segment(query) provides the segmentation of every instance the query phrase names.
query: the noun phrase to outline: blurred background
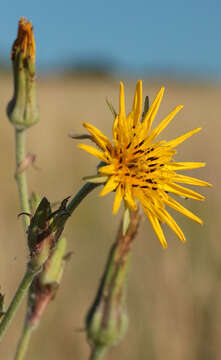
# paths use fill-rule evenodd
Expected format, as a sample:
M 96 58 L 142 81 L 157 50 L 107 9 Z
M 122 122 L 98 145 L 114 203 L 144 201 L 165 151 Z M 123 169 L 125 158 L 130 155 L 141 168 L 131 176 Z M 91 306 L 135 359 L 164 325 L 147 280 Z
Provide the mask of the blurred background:
M 112 116 L 105 102 L 106 97 L 118 108 L 119 80 L 125 82 L 127 109 L 131 108 L 136 80 L 142 78 L 144 85 L 144 95 L 149 95 L 151 103 L 162 84 L 166 87 L 166 93 L 156 120 L 156 124 L 178 104 L 184 104 L 184 108 L 163 134 L 163 138 L 170 139 L 201 125 L 204 130 L 180 145 L 176 159 L 183 161 L 206 161 L 207 167 L 187 173 L 213 183 L 213 188 L 200 191 L 208 198 L 203 203 L 192 200 L 183 200 L 183 204 L 204 220 L 203 227 L 171 211 L 187 237 L 187 242 L 182 245 L 170 230 L 164 228 L 168 242 L 168 250 L 162 249 L 148 221 L 144 217 L 135 243 L 128 289 L 128 311 L 130 322 L 128 333 L 121 343 L 107 354 L 106 359 L 173 360 L 203 360 L 220 359 L 221 349 L 221 286 L 221 249 L 218 225 L 221 194 L 218 190 L 221 180 L 220 150 L 221 88 L 221 66 L 220 25 L 221 5 L 219 1 L 161 1 L 155 2 L 140 1 L 82 2 L 64 1 L 31 2 L 22 1 L 2 4 L 0 18 L 0 165 L 1 226 L 0 247 L 0 286 L 8 305 L 24 273 L 28 254 L 21 221 L 16 218 L 19 211 L 18 195 L 14 178 L 14 132 L 5 115 L 5 108 L 13 92 L 10 58 L 10 50 L 17 33 L 17 22 L 22 15 L 33 22 L 37 47 L 38 97 L 41 119 L 38 125 L 28 131 L 28 151 L 37 155 L 36 168 L 28 169 L 29 192 L 34 190 L 54 201 L 61 201 L 64 197 L 74 194 L 83 183 L 82 176 L 94 174 L 97 163 L 96 159 L 76 148 L 77 143 L 68 137 L 71 130 L 82 133 L 82 122 L 87 121 L 101 129 L 107 136 L 111 137 Z M 114 241 L 120 220 L 120 215 L 113 216 L 111 211 L 113 196 L 98 198 L 99 189 L 88 196 L 70 220 L 65 231 L 73 256 L 66 268 L 63 280 L 55 301 L 51 303 L 38 329 L 33 335 L 26 359 L 88 359 L 89 351 L 84 330 L 84 318 L 94 298 L 110 247 Z M 24 301 L 0 347 L 1 359 L 12 360 L 23 323 L 25 308 Z

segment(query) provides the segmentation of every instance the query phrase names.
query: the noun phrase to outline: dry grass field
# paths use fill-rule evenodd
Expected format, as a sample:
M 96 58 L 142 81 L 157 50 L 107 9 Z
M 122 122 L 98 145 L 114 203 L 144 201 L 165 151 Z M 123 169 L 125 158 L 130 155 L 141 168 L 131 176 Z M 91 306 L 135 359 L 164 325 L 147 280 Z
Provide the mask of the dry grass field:
M 180 146 L 176 158 L 183 161 L 206 161 L 208 166 L 188 173 L 213 183 L 213 188 L 200 191 L 208 197 L 205 202 L 183 199 L 183 204 L 205 220 L 203 227 L 180 215 L 171 212 L 181 226 L 188 241 L 182 245 L 171 231 L 165 228 L 168 242 L 168 250 L 162 249 L 147 219 L 143 218 L 139 233 L 134 244 L 128 291 L 128 310 L 130 321 L 128 333 L 119 345 L 110 350 L 105 359 L 147 360 L 219 360 L 221 352 L 221 256 L 220 231 L 218 226 L 221 197 L 219 189 L 221 182 L 220 140 L 221 126 L 221 86 L 208 84 L 180 83 L 165 81 L 166 91 L 156 121 L 157 123 L 178 104 L 184 104 L 184 108 L 163 133 L 163 137 L 170 139 L 201 125 L 203 130 Z M 37 155 L 36 167 L 28 170 L 29 189 L 46 196 L 52 201 L 58 201 L 76 192 L 83 182 L 81 177 L 94 174 L 97 160 L 76 147 L 77 143 L 66 135 L 71 131 L 82 132 L 82 121 L 89 121 L 111 137 L 112 116 L 105 102 L 106 96 L 118 108 L 119 79 L 105 79 L 57 78 L 38 78 L 38 99 L 41 116 L 39 124 L 28 131 L 28 151 Z M 55 300 L 50 305 L 38 329 L 33 335 L 27 357 L 32 360 L 47 359 L 74 359 L 81 360 L 88 359 L 89 351 L 84 330 L 84 317 L 95 295 L 109 249 L 114 240 L 121 215 L 111 215 L 113 195 L 102 198 L 98 197 L 99 190 L 95 190 L 80 206 L 69 222 L 65 232 L 73 255 L 71 261 L 67 264 L 62 283 Z M 5 107 L 12 94 L 12 79 L 1 75 L 0 82 L 0 225 L 0 286 L 8 304 L 25 270 L 28 254 L 21 221 L 16 217 L 19 212 L 18 196 L 14 177 L 14 132 L 5 115 Z M 24 301 L 0 347 L 0 359 L 12 360 L 23 322 L 25 307 Z M 150 96 L 151 102 L 162 84 L 146 79 L 144 83 L 144 94 Z M 125 81 L 127 109 L 131 107 L 136 82 L 131 80 Z

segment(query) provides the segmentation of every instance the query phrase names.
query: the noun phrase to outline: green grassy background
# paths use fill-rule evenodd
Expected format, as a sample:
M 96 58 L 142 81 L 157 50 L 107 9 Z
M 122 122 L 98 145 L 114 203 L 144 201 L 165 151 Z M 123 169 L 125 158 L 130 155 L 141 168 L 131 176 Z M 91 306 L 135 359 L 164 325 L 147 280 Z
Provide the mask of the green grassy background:
M 221 352 L 221 288 L 220 284 L 221 264 L 221 247 L 218 223 L 221 195 L 219 188 L 221 174 L 220 169 L 221 89 L 218 85 L 199 83 L 176 83 L 165 80 L 166 92 L 156 120 L 156 124 L 178 104 L 185 104 L 184 108 L 164 132 L 163 137 L 170 139 L 199 126 L 203 127 L 202 131 L 179 146 L 176 158 L 183 161 L 207 161 L 207 167 L 187 173 L 214 183 L 213 188 L 200 191 L 208 197 L 205 202 L 183 199 L 183 204 L 205 220 L 203 228 L 171 210 L 187 237 L 187 242 L 182 245 L 171 231 L 165 228 L 168 242 L 168 250 L 162 249 L 147 219 L 143 217 L 142 224 L 134 245 L 128 292 L 128 310 L 130 321 L 128 333 L 121 343 L 107 354 L 106 359 L 150 360 L 219 360 Z M 77 191 L 82 184 L 82 176 L 94 174 L 97 160 L 76 147 L 77 143 L 66 135 L 71 131 L 83 132 L 82 121 L 89 121 L 111 137 L 112 115 L 105 103 L 105 96 L 118 108 L 119 79 L 104 78 L 70 77 L 38 78 L 38 99 L 41 116 L 40 123 L 28 131 L 28 151 L 37 155 L 36 169 L 28 169 L 29 188 L 46 196 L 52 201 L 59 201 Z M 99 190 L 95 190 L 81 205 L 69 222 L 65 232 L 68 239 L 69 249 L 74 252 L 71 261 L 67 264 L 62 283 L 56 298 L 50 305 L 38 329 L 33 335 L 27 357 L 32 360 L 45 359 L 88 359 L 89 351 L 84 330 L 84 317 L 94 298 L 110 247 L 114 240 L 120 219 L 120 214 L 113 216 L 111 212 L 113 196 L 98 198 Z M 0 74 L 0 194 L 1 198 L 0 215 L 0 284 L 7 305 L 25 271 L 28 254 L 21 221 L 16 218 L 19 211 L 18 195 L 14 178 L 14 131 L 5 114 L 5 107 L 12 94 L 12 79 L 6 75 Z M 8 360 L 12 359 L 22 326 L 25 308 L 24 301 L 0 347 L 1 359 Z M 161 85 L 158 81 L 145 79 L 144 84 L 144 95 L 149 95 L 152 102 Z M 136 82 L 125 80 L 127 109 L 130 109 Z

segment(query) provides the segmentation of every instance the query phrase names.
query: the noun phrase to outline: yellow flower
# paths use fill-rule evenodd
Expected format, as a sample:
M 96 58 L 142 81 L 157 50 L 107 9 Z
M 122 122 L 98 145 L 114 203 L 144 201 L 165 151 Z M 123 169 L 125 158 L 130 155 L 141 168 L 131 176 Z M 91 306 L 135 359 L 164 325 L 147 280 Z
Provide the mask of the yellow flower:
M 167 248 L 167 243 L 160 224 L 164 222 L 177 234 L 181 241 L 185 242 L 185 236 L 180 228 L 165 208 L 167 205 L 202 225 L 202 220 L 184 207 L 170 196 L 171 193 L 182 197 L 191 198 L 198 200 L 204 200 L 203 196 L 194 191 L 177 184 L 179 183 L 202 186 L 211 186 L 207 182 L 176 173 L 176 170 L 186 170 L 205 166 L 205 163 L 197 162 L 175 162 L 172 157 L 176 152 L 174 148 L 200 130 L 200 128 L 191 131 L 175 139 L 168 141 L 156 141 L 157 136 L 160 134 L 178 112 L 182 109 L 182 105 L 177 106 L 158 126 L 151 130 L 152 123 L 155 117 L 161 102 L 165 88 L 161 88 L 149 110 L 142 115 L 142 81 L 138 81 L 135 93 L 132 111 L 126 116 L 125 110 L 124 89 L 123 84 L 120 82 L 120 89 L 119 114 L 117 115 L 113 124 L 113 144 L 95 127 L 87 123 L 83 124 L 92 136 L 92 139 L 100 149 L 100 150 L 88 145 L 80 144 L 79 147 L 101 160 L 104 164 L 98 170 L 102 177 L 106 182 L 100 194 L 102 197 L 110 192 L 115 191 L 115 197 L 113 205 L 113 213 L 117 212 L 123 198 L 128 207 L 132 210 L 137 210 L 137 204 L 135 199 L 141 203 L 143 209 L 158 237 L 163 247 Z

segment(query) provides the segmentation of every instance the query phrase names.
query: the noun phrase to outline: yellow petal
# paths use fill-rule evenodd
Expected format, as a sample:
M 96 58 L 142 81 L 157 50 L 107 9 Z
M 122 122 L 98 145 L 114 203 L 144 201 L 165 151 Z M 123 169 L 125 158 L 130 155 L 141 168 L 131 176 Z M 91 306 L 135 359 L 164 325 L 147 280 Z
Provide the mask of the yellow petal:
M 135 127 L 141 115 L 142 109 L 142 82 L 140 79 L 137 83 L 134 99 L 134 101 L 131 114 L 133 118 L 133 124 Z
M 119 141 L 118 136 L 119 138 L 118 134 L 119 118 L 119 116 L 117 115 L 113 123 L 112 131 L 113 137 L 114 142 L 117 147 L 118 143 L 118 139 Z
M 169 227 L 172 229 L 182 242 L 185 242 L 186 240 L 184 235 L 182 231 L 175 221 L 172 217 L 165 209 L 161 208 L 162 209 L 158 209 L 162 217 Z
M 115 165 L 111 164 L 112 165 L 108 165 L 100 167 L 99 167 L 98 171 L 103 174 L 111 175 L 115 173 L 116 172 L 115 167 Z
M 122 199 L 124 194 L 123 188 L 122 188 L 121 184 L 119 184 L 117 189 L 116 192 L 114 201 L 113 206 L 113 214 L 116 214 L 118 211 L 121 204 Z
M 112 146 L 108 138 L 98 129 L 94 126 L 88 123 L 83 123 L 83 125 L 91 134 L 93 136 L 96 143 L 96 144 L 104 150 L 108 149 L 111 151 Z
M 163 187 L 164 190 L 175 194 L 181 196 L 187 197 L 188 198 L 192 198 L 198 200 L 202 200 L 206 199 L 200 194 L 192 190 L 188 189 L 176 184 L 172 183 L 173 184 L 165 184 Z
M 205 181 L 201 180 L 191 177 L 183 175 L 177 174 L 171 179 L 175 182 L 187 184 L 199 186 L 212 186 L 211 184 Z
M 174 117 L 183 107 L 183 105 L 179 105 L 155 128 L 150 134 L 148 138 L 148 142 L 151 141 L 152 141 L 161 133 Z
M 206 163 L 198 162 L 172 162 L 166 165 L 166 167 L 170 170 L 183 170 L 199 168 L 203 167 L 207 164 Z
M 107 162 L 108 159 L 107 158 L 104 154 L 104 153 L 93 147 L 85 144 L 78 144 L 78 146 L 79 148 L 84 150 L 94 156 L 105 162 Z
M 105 185 L 100 194 L 100 196 L 104 196 L 110 192 L 115 190 L 117 186 L 119 183 L 116 179 L 116 177 L 115 176 L 111 176 L 108 181 Z
M 143 127 L 146 135 L 149 130 L 150 130 L 152 123 L 154 120 L 160 105 L 161 101 L 163 97 L 164 91 L 165 90 L 163 86 L 158 93 L 153 103 L 150 107 L 144 119 L 142 125 L 143 123 Z
M 163 248 L 167 248 L 167 243 L 163 232 L 158 220 L 157 216 L 152 214 L 148 209 L 144 208 L 144 211 L 150 222 L 157 236 L 160 241 L 161 245 L 162 243 Z
M 167 141 L 167 145 L 172 146 L 170 147 L 175 147 L 177 146 L 193 135 L 201 130 L 203 128 L 197 128 L 179 137 L 168 142 Z
M 125 103 L 124 90 L 124 86 L 122 82 L 120 82 L 120 92 L 119 107 L 119 118 L 123 118 L 124 119 L 126 118 L 125 107 Z
M 166 204 L 175 210 L 181 213 L 196 222 L 202 225 L 203 223 L 201 219 L 190 211 L 184 207 L 179 203 L 169 196 L 168 197 L 165 201 Z
M 125 200 L 127 203 L 130 209 L 135 210 L 133 211 L 137 210 L 137 205 L 133 197 L 132 192 L 131 185 L 126 184 L 125 191 L 125 197 L 124 195 Z

